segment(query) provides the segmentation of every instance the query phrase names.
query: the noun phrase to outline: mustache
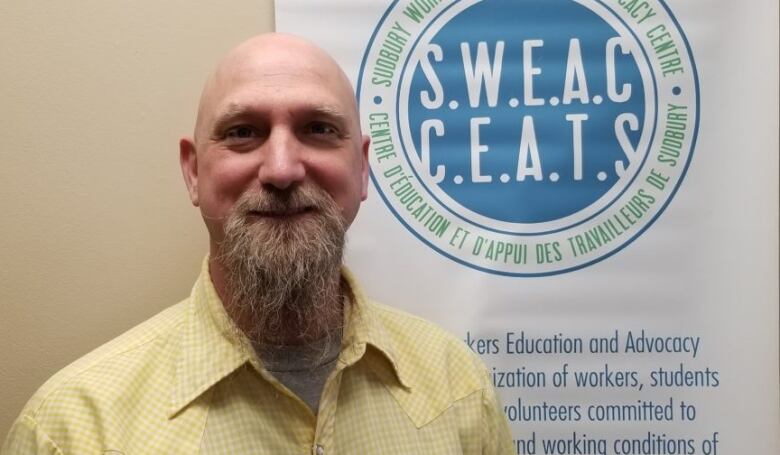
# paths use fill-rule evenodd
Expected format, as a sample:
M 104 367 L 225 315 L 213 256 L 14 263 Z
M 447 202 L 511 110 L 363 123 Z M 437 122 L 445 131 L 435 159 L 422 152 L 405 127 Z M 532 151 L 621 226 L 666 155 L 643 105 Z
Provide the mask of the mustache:
M 269 217 L 286 216 L 309 212 L 325 212 L 331 210 L 335 205 L 335 201 L 323 190 L 314 186 L 297 186 L 292 188 L 281 190 L 274 188 L 262 188 L 258 190 L 247 192 L 239 198 L 232 211 L 243 218 L 250 216 L 265 216 Z

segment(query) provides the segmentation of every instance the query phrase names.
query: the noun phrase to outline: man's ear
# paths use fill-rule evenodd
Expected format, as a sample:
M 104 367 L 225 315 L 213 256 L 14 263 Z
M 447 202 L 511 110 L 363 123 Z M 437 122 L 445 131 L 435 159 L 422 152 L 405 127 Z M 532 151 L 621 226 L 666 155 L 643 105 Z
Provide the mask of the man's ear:
M 367 196 L 368 183 L 369 173 L 369 166 L 368 155 L 370 143 L 370 138 L 367 134 L 362 136 L 361 153 L 362 173 L 361 177 L 362 179 L 361 200 L 366 200 Z
M 191 201 L 194 206 L 199 206 L 198 189 L 198 167 L 195 143 L 193 138 L 185 137 L 179 140 L 180 154 L 180 163 L 183 177 L 188 190 L 189 196 Z

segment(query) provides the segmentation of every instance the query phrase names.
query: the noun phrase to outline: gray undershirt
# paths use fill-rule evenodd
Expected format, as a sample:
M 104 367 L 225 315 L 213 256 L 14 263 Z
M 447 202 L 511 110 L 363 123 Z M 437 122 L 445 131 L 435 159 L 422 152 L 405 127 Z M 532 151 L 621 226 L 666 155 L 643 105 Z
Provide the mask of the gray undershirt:
M 278 346 L 273 351 L 265 350 L 259 354 L 266 369 L 281 383 L 293 392 L 317 414 L 320 399 L 326 380 L 335 367 L 340 351 L 341 335 L 340 331 L 328 340 L 322 340 L 305 346 Z

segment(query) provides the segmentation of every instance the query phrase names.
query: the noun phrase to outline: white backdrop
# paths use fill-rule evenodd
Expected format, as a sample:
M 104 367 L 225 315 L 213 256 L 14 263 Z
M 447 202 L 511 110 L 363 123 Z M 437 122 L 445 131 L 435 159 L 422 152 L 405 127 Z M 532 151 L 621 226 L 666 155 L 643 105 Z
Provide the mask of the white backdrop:
M 436 321 L 471 344 L 492 370 L 516 439 L 517 453 L 674 453 L 779 454 L 780 410 L 778 370 L 778 1 L 735 2 L 728 0 L 608 1 L 586 0 L 451 1 L 330 1 L 276 0 L 277 29 L 313 39 L 337 58 L 359 90 L 364 133 L 376 133 L 372 150 L 373 188 L 350 232 L 348 263 L 375 299 Z M 576 105 L 589 113 L 581 152 L 586 174 L 595 144 L 604 150 L 619 143 L 597 120 L 624 107 L 642 111 L 629 142 L 647 161 L 635 164 L 625 152 L 626 174 L 639 176 L 630 182 L 613 171 L 605 175 L 576 178 L 568 154 L 558 177 L 545 168 L 536 182 L 532 144 L 518 145 L 525 112 L 536 121 L 538 155 L 545 160 L 553 146 L 575 138 L 574 121 L 558 119 Z M 436 99 L 435 79 L 421 68 L 427 63 L 435 70 L 453 65 L 501 80 L 497 105 L 489 105 L 489 81 L 481 86 L 470 116 L 492 118 L 492 124 L 469 130 L 466 89 L 458 91 L 460 105 L 439 103 L 433 111 L 419 106 L 417 91 Z M 609 94 L 598 89 L 610 86 L 610 70 L 599 76 L 589 44 L 601 41 L 605 25 L 624 40 L 614 53 L 621 77 Z M 421 195 L 414 209 L 425 201 L 452 224 L 441 226 L 441 239 L 424 229 L 436 227 L 434 218 L 403 207 L 396 165 L 402 167 Z M 479 186 L 510 133 L 514 156 L 523 163 L 526 181 L 513 171 Z M 485 253 L 490 238 L 528 247 L 517 263 L 490 259 Z M 538 107 L 526 98 L 506 99 L 501 91 L 530 84 L 522 77 L 538 66 L 543 73 L 531 76 L 545 105 Z M 538 263 L 537 247 L 542 226 L 561 230 L 559 250 L 551 249 L 551 263 Z M 608 186 L 629 188 L 595 218 L 555 224 L 568 213 L 575 218 L 609 198 Z M 682 147 L 662 139 L 675 137 L 674 103 L 687 111 Z M 569 68 L 568 93 L 573 102 L 543 94 L 548 86 L 563 78 Z M 487 225 L 481 250 L 474 234 L 462 244 L 456 228 Z M 455 93 L 460 76 L 441 71 L 442 97 Z M 602 247 L 589 248 L 584 230 L 601 226 Z M 668 185 L 662 190 L 646 183 L 650 170 L 660 170 Z M 504 40 L 504 76 L 496 75 L 497 36 Z M 663 144 L 679 155 L 677 166 L 662 167 Z M 420 124 L 427 125 L 431 145 L 427 163 L 423 157 Z M 544 353 L 519 353 L 521 336 L 536 343 Z M 448 55 L 447 39 L 469 44 L 461 56 Z M 634 98 L 621 102 L 620 84 L 633 80 Z M 644 188 L 648 208 L 632 205 L 629 196 Z M 384 88 L 379 69 L 398 59 Z M 558 207 L 586 192 L 591 198 L 575 207 Z M 644 341 L 661 343 L 666 352 L 647 352 Z M 656 48 L 667 41 L 674 45 L 682 62 L 675 63 L 668 47 Z M 440 183 L 433 176 L 439 163 L 448 174 Z M 583 20 L 593 20 L 593 30 L 577 34 Z M 590 93 L 583 95 L 584 74 L 592 74 Z M 479 41 L 486 42 L 487 59 L 479 63 Z M 517 111 L 509 133 L 500 121 Z M 441 129 L 423 121 L 440 117 Z M 462 165 L 466 177 L 449 178 Z M 671 33 L 664 39 L 653 21 Z M 601 338 L 605 344 L 599 350 L 590 342 Z M 442 57 L 429 46 L 439 42 Z M 611 209 L 612 229 L 604 221 Z M 527 63 L 521 55 L 536 52 Z M 480 17 L 495 11 L 492 21 Z M 381 135 L 387 125 L 392 137 Z

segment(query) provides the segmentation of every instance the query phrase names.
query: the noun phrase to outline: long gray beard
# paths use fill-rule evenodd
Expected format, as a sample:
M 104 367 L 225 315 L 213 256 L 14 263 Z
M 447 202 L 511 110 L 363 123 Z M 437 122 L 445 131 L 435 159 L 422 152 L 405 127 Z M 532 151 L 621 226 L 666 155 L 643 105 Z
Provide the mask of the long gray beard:
M 337 204 L 327 193 L 315 186 L 310 185 L 284 190 L 266 189 L 256 192 L 247 192 L 237 202 L 225 225 L 225 237 L 220 247 L 218 258 L 225 270 L 229 297 L 226 309 L 237 325 L 257 349 L 273 349 L 274 345 L 303 344 L 330 339 L 342 327 L 343 304 L 340 295 L 340 268 L 342 260 L 346 227 Z M 256 212 L 301 212 L 306 212 L 293 217 L 277 217 L 261 216 Z

